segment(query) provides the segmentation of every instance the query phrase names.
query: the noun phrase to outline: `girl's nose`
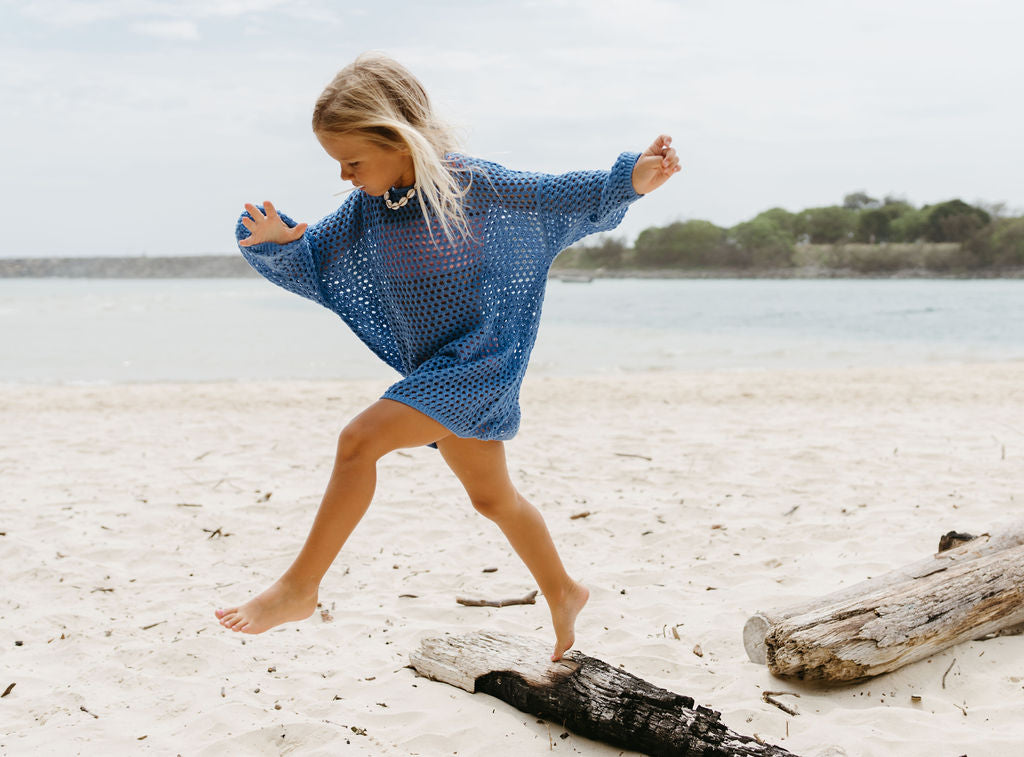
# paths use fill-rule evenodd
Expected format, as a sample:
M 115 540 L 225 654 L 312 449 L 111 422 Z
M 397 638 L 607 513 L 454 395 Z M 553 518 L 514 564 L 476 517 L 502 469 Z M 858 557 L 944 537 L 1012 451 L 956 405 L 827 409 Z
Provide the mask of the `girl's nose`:
M 343 181 L 350 181 L 353 175 L 351 170 L 347 170 L 343 165 L 341 168 L 341 177 Z

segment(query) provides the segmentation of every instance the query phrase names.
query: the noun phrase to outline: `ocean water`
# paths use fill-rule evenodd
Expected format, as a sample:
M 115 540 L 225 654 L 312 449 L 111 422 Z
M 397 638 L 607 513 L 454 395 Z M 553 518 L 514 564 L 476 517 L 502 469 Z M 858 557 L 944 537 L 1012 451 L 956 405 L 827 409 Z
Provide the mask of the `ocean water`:
M 584 283 L 550 282 L 538 341 L 530 366 L 531 375 L 611 374 L 644 371 L 764 370 L 1024 360 L 1024 280 L 626 280 Z M 196 280 L 0 279 L 0 381 L 62 383 L 235 380 L 293 378 L 397 378 L 396 374 L 368 351 L 333 313 L 257 279 Z

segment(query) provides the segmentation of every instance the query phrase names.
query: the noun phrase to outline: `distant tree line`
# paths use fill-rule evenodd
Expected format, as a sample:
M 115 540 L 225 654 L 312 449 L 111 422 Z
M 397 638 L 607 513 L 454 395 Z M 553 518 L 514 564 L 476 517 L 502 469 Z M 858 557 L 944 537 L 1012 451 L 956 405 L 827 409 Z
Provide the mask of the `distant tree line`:
M 1024 266 L 1024 217 L 1006 217 L 1003 206 L 977 207 L 956 199 L 919 208 L 891 195 L 880 200 L 858 191 L 847 195 L 841 205 L 811 208 L 795 213 L 776 207 L 727 229 L 703 220 L 691 220 L 643 230 L 631 249 L 620 240 L 610 238 L 569 249 L 556 260 L 557 267 L 596 269 L 776 269 L 807 266 L 831 269 L 846 269 L 866 273 L 911 269 L 944 272 L 1018 268 Z

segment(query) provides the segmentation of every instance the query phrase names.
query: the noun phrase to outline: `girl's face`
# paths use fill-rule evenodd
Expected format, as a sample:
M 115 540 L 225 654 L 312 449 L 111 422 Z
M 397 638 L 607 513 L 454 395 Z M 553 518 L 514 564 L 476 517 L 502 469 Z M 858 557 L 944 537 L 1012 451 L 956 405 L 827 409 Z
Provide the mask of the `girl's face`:
M 411 156 L 408 151 L 384 147 L 356 134 L 317 133 L 316 137 L 328 155 L 340 164 L 342 179 L 350 182 L 370 196 L 381 196 L 392 187 L 408 187 L 415 183 L 415 174 Z

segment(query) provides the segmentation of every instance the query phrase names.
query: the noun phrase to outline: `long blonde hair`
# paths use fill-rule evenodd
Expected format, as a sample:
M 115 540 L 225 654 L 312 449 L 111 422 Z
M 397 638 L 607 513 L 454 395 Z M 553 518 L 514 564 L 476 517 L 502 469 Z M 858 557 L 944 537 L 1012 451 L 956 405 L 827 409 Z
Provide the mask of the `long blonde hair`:
M 469 232 L 462 201 L 466 190 L 455 177 L 451 163 L 444 156 L 457 148 L 452 129 L 436 117 L 424 87 L 409 71 L 396 61 L 380 53 L 364 53 L 338 73 L 319 96 L 312 117 L 313 132 L 320 134 L 356 134 L 386 148 L 408 150 L 414 166 L 416 191 L 424 217 L 429 223 L 428 206 L 439 221 L 445 236 L 452 242 L 456 233 L 466 238 Z

